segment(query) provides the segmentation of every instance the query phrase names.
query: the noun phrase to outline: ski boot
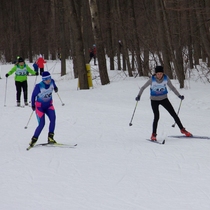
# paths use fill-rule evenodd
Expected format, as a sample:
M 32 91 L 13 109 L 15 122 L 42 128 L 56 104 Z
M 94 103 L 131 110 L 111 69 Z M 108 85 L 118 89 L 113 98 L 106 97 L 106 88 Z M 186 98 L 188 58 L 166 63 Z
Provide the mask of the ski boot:
M 151 140 L 152 141 L 157 141 L 156 136 L 158 135 L 156 133 L 152 133 Z
M 32 147 L 33 147 L 37 141 L 39 139 L 35 137 L 32 137 L 31 142 L 28 144 Z
M 184 128 L 182 128 L 181 131 L 181 133 L 188 137 L 194 136 Z
M 24 102 L 25 106 L 28 106 L 28 102 L 26 101 Z
M 52 144 L 57 143 L 53 138 L 54 137 L 54 133 L 49 133 L 48 136 L 48 144 Z
M 20 102 L 17 102 L 17 107 L 20 107 Z

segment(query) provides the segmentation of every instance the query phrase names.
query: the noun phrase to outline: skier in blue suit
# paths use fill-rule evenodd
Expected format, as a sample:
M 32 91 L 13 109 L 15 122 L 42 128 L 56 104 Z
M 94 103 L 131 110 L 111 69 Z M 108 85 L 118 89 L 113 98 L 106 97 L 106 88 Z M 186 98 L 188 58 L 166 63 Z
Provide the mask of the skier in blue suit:
M 55 127 L 56 117 L 55 110 L 53 105 L 52 94 L 53 90 L 58 93 L 58 89 L 56 85 L 54 80 L 52 79 L 50 74 L 47 70 L 42 73 L 42 81 L 35 86 L 31 97 L 32 109 L 32 110 L 36 112 L 37 119 L 38 121 L 38 125 L 36 129 L 29 145 L 33 147 L 37 141 L 40 134 L 45 125 L 45 114 L 47 115 L 50 121 L 49 128 L 48 139 L 48 143 L 56 143 L 56 142 L 53 137 L 54 137 L 54 133 Z

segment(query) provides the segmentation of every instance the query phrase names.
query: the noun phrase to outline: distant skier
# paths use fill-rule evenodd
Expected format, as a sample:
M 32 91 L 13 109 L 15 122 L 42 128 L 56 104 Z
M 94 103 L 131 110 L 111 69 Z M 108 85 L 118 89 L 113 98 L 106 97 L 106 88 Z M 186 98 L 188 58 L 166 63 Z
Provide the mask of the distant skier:
M 48 139 L 48 143 L 57 143 L 54 139 L 54 134 L 56 118 L 55 110 L 53 105 L 52 94 L 53 90 L 58 93 L 58 89 L 56 85 L 54 80 L 52 79 L 50 74 L 47 70 L 42 73 L 42 81 L 36 85 L 33 91 L 31 98 L 32 110 L 36 112 L 36 114 L 38 121 L 38 126 L 36 129 L 29 145 L 30 145 L 32 148 L 37 141 L 39 136 L 43 129 L 45 125 L 45 114 L 47 115 L 50 121 L 49 128 Z
M 36 75 L 39 75 L 38 70 L 39 68 L 36 62 L 34 62 L 33 65 L 34 70 L 36 73 Z
M 41 76 L 44 70 L 44 65 L 46 62 L 43 58 L 41 54 L 40 55 L 37 61 L 36 62 L 40 70 L 40 74 Z
M 31 69 L 28 65 L 26 65 L 23 58 L 19 57 L 18 60 L 17 64 L 5 75 L 7 77 L 11 75 L 15 72 L 15 78 L 16 94 L 17 106 L 20 106 L 21 98 L 21 90 L 23 89 L 24 98 L 24 102 L 27 107 L 28 103 L 28 89 L 27 76 L 28 72 L 34 75 L 36 75 L 36 72 Z
M 89 64 L 93 57 L 94 61 L 94 65 L 98 65 L 96 63 L 96 46 L 97 45 L 93 44 L 93 47 L 89 49 L 89 55 L 90 57 Z
M 166 85 L 168 85 L 173 92 L 182 100 L 184 99 L 184 96 L 179 94 L 179 93 L 176 89 L 171 82 L 171 81 L 167 75 L 165 74 L 162 66 L 156 66 L 155 70 L 155 74 L 153 74 L 151 78 L 142 86 L 136 98 L 136 101 L 139 101 L 142 94 L 145 88 L 147 88 L 150 84 L 150 93 L 151 105 L 154 115 L 153 127 L 151 139 L 152 141 L 156 141 L 157 132 L 157 127 L 159 119 L 159 105 L 162 105 L 170 114 L 174 119 L 176 123 L 179 127 L 182 133 L 189 137 L 193 135 L 185 129 L 182 124 L 178 116 L 174 110 L 174 109 L 167 97 L 167 93 L 168 93 Z

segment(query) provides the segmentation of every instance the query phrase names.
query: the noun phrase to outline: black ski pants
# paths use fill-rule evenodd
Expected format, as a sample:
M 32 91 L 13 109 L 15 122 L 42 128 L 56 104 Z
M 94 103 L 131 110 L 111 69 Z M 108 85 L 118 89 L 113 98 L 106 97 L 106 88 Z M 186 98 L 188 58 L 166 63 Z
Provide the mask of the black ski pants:
M 27 102 L 28 98 L 28 87 L 27 80 L 22 82 L 16 81 L 15 80 L 16 92 L 16 98 L 17 102 L 20 102 L 21 95 L 21 91 L 23 90 L 24 98 L 24 102 Z
M 170 114 L 174 119 L 179 128 L 182 129 L 183 127 L 183 126 L 178 116 L 174 110 L 174 109 L 169 100 L 168 99 L 167 97 L 166 99 L 164 99 L 159 101 L 155 100 L 151 100 L 151 106 L 154 114 L 153 129 L 153 133 L 157 134 L 156 133 L 157 131 L 157 127 L 160 115 L 159 112 L 159 105 L 162 105 Z
M 92 54 L 90 54 L 90 57 L 89 64 L 93 57 L 94 61 L 94 65 L 96 65 L 96 55 Z
M 41 76 L 44 71 L 44 68 L 40 68 L 40 74 Z

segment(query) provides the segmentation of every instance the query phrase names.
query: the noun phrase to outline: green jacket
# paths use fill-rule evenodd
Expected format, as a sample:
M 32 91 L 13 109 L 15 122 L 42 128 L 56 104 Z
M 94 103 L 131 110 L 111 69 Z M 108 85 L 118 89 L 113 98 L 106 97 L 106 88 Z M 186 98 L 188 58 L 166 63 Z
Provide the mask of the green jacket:
M 22 66 L 21 66 L 18 64 L 14 66 L 8 73 L 10 75 L 12 75 L 15 71 L 15 81 L 22 82 L 27 80 L 27 74 L 28 72 L 34 75 L 36 75 L 36 72 L 32 70 L 29 66 L 25 64 Z

